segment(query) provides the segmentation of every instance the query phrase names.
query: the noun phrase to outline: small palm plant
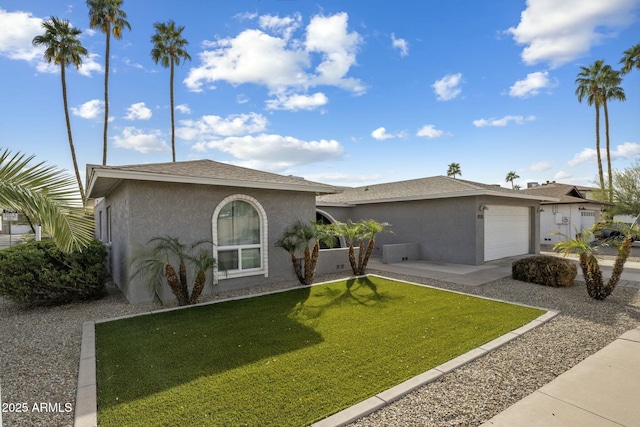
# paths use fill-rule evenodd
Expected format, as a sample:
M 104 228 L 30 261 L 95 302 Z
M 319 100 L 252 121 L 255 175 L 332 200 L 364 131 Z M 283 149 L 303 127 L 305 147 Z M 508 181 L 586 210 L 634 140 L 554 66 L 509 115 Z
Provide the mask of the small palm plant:
M 320 241 L 324 242 L 330 248 L 333 244 L 335 235 L 327 225 L 316 223 L 307 223 L 298 221 L 284 231 L 282 237 L 274 245 L 285 249 L 290 255 L 294 270 L 299 281 L 303 285 L 312 285 L 314 278 L 320 251 Z M 302 258 L 299 257 L 302 250 Z
M 210 250 L 202 249 L 198 252 L 193 254 L 199 246 L 211 242 L 203 241 L 197 242 L 188 247 L 177 238 L 168 236 L 154 237 L 144 246 L 137 246 L 130 262 L 134 269 L 130 279 L 140 276 L 146 277 L 146 283 L 157 295 L 165 280 L 173 293 L 176 297 L 179 305 L 195 304 L 199 298 L 207 281 L 207 271 L 212 272 L 208 277 L 209 282 L 213 282 L 213 269 L 216 264 Z M 189 293 L 187 265 L 193 266 L 193 283 L 190 296 Z M 174 266 L 177 261 L 178 270 Z
M 597 224 L 591 229 L 585 229 L 574 238 L 567 238 L 554 246 L 554 251 L 567 255 L 574 254 L 579 255 L 579 262 L 590 297 L 597 300 L 603 300 L 613 292 L 620 279 L 625 263 L 629 257 L 633 241 L 640 235 L 635 221 L 631 226 L 621 222 L 613 221 L 608 223 Z M 618 250 L 615 260 L 611 276 L 605 285 L 603 280 L 597 257 L 600 248 L 606 246 L 617 246 Z M 617 231 L 623 240 L 612 239 L 599 243 L 592 243 L 595 232 L 603 228 L 611 228 Z
M 369 260 L 375 247 L 375 240 L 378 233 L 385 232 L 390 232 L 389 228 L 390 224 L 383 222 L 378 222 L 372 219 L 367 219 L 355 223 L 349 220 L 348 222 L 335 224 L 336 233 L 344 237 L 349 246 L 349 250 L 348 254 L 351 267 L 354 275 L 364 275 Z M 355 246 L 356 242 L 359 248 L 357 260 L 355 254 Z

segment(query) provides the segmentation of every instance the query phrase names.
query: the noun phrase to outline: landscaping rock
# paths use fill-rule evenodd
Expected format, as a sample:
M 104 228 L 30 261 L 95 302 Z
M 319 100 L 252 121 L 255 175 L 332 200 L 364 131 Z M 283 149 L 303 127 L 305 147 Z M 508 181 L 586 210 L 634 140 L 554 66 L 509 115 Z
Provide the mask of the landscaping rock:
M 512 265 L 512 279 L 548 286 L 557 287 L 568 287 L 572 286 L 577 275 L 577 268 L 575 264 L 565 259 L 547 255 L 538 255 L 515 261 Z

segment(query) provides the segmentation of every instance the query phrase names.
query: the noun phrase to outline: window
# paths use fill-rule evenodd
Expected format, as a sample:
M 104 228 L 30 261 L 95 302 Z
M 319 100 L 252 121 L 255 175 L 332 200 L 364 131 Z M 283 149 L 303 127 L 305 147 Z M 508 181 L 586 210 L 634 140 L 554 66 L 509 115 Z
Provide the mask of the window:
M 257 274 L 266 274 L 267 268 L 267 253 L 266 214 L 260 204 L 251 197 L 243 195 L 234 195 L 223 200 L 214 212 L 213 221 L 214 256 L 218 263 L 217 269 L 223 272 L 228 277 L 233 277 Z
M 112 241 L 112 217 L 111 208 L 110 206 L 106 208 L 106 215 L 107 229 L 106 231 L 107 243 L 111 243 Z

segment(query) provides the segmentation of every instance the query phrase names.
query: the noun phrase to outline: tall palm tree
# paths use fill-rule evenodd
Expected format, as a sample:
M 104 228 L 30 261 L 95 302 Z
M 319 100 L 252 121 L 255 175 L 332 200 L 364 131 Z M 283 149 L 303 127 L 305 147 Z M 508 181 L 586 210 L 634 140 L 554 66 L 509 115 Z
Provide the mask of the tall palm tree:
M 597 60 L 590 67 L 582 66 L 575 82 L 577 86 L 575 92 L 579 102 L 586 98 L 587 104 L 595 106 L 596 116 L 596 149 L 600 187 L 603 192 L 605 187 L 600 147 L 600 108 L 602 103 L 601 96 L 600 85 L 602 68 L 604 64 L 604 60 Z
M 605 65 L 602 69 L 600 75 L 600 85 L 601 97 L 605 118 L 606 151 L 608 172 L 608 194 L 609 202 L 613 202 L 612 171 L 610 149 L 609 122 L 608 107 L 608 100 L 614 100 L 625 101 L 626 99 L 625 93 L 623 88 L 619 86 L 622 81 L 619 71 L 614 70 L 611 66 Z
M 165 68 L 170 67 L 170 99 L 171 121 L 171 135 L 172 157 L 174 163 L 176 161 L 175 148 L 175 133 L 174 110 L 174 65 L 180 65 L 182 60 L 192 60 L 185 48 L 189 42 L 181 36 L 185 26 L 176 27 L 174 20 L 170 20 L 166 23 L 154 23 L 154 27 L 156 31 L 151 40 L 154 46 L 151 51 L 151 55 L 156 64 L 160 63 Z
M 44 57 L 45 61 L 59 65 L 61 69 L 61 77 L 63 101 L 69 143 L 76 177 L 81 197 L 84 203 L 85 196 L 83 187 L 79 172 L 72 136 L 68 107 L 66 81 L 66 75 L 65 71 L 67 66 L 73 64 L 78 69 L 82 63 L 82 57 L 87 55 L 87 50 L 82 45 L 79 39 L 81 32 L 79 29 L 71 27 L 69 21 L 51 17 L 49 21 L 43 21 L 42 26 L 45 30 L 45 34 L 34 37 L 32 42 L 34 46 L 45 46 Z
M 122 39 L 122 32 L 125 28 L 131 30 L 131 26 L 126 19 L 127 15 L 120 8 L 124 0 L 87 0 L 86 3 L 89 9 L 90 28 L 99 28 L 101 32 L 105 34 L 106 38 L 105 61 L 104 100 L 104 106 L 105 110 L 104 119 L 103 142 L 103 165 L 107 165 L 107 145 L 109 110 L 108 85 L 109 81 L 110 53 L 110 43 L 111 33 L 117 39 Z
M 620 62 L 622 64 L 621 73 L 626 74 L 630 72 L 634 68 L 640 71 L 640 42 L 624 52 L 624 55 Z
M 514 180 L 519 179 L 520 177 L 515 171 L 511 171 L 506 175 L 505 182 L 510 182 L 512 186 L 512 189 L 514 189 Z
M 27 157 L 20 153 L 13 154 L 5 148 L 0 154 L 0 206 L 20 211 L 24 213 L 35 223 L 42 225 L 44 234 L 50 235 L 58 247 L 65 252 L 82 249 L 88 246 L 94 235 L 94 222 L 93 217 L 87 214 L 83 208 L 83 201 L 79 197 L 74 178 L 66 175 L 62 171 L 51 166 L 45 166 L 43 162 L 33 164 L 34 155 Z
M 452 163 L 448 165 L 447 176 L 450 177 L 456 178 L 456 175 L 461 175 L 461 171 L 460 164 L 458 163 Z

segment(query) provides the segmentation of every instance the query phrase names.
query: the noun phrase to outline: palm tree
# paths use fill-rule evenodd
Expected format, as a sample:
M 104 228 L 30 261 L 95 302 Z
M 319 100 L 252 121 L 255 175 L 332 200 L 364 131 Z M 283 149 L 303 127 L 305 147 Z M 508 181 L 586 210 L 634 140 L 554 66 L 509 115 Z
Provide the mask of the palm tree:
M 156 32 L 151 39 L 154 46 L 151 51 L 152 58 L 156 64 L 160 63 L 165 68 L 170 67 L 170 94 L 171 128 L 172 132 L 171 141 L 173 162 L 176 162 L 175 147 L 174 99 L 174 65 L 180 65 L 181 60 L 192 60 L 185 47 L 188 43 L 187 39 L 182 38 L 182 32 L 185 27 L 176 27 L 175 22 L 171 20 L 166 23 L 154 23 L 154 27 Z
M 577 86 L 575 93 L 580 103 L 585 97 L 589 106 L 594 105 L 596 112 L 596 149 L 600 187 L 603 192 L 605 188 L 600 147 L 600 107 L 602 102 L 600 86 L 601 78 L 601 74 L 604 62 L 603 60 L 597 60 L 589 67 L 581 66 L 581 70 L 575 82 Z
M 188 247 L 177 238 L 168 236 L 151 238 L 146 245 L 135 248 L 131 260 L 131 264 L 134 269 L 131 278 L 141 276 L 145 277 L 148 286 L 157 294 L 165 279 L 180 306 L 196 303 L 207 281 L 207 272 L 212 271 L 216 263 L 209 250 L 203 249 L 194 256 L 193 251 L 202 244 L 211 243 L 206 241 L 199 241 Z M 187 264 L 193 267 L 193 282 L 191 296 L 189 292 Z M 211 283 L 213 279 L 212 273 L 209 277 Z M 178 269 L 174 268 L 177 262 Z
M 608 170 L 608 194 L 609 202 L 613 202 L 612 195 L 613 197 L 612 171 L 610 149 L 609 122 L 608 107 L 607 100 L 614 100 L 625 101 L 626 99 L 625 93 L 623 88 L 619 86 L 622 81 L 619 71 L 613 70 L 610 65 L 605 65 L 602 69 L 600 75 L 600 85 L 601 97 L 605 118 L 606 151 Z
M 335 232 L 339 235 L 343 237 L 348 245 L 348 258 L 354 275 L 358 275 L 358 263 L 356 259 L 354 244 L 358 241 L 361 234 L 360 225 L 349 220 L 345 223 L 337 222 L 334 226 Z
M 361 240 L 357 275 L 365 275 L 367 265 L 375 245 L 375 240 L 378 233 L 385 232 L 389 232 L 390 224 L 384 222 L 380 223 L 372 219 L 363 220 L 358 223 L 359 225 Z M 369 241 L 366 246 L 366 251 L 363 251 L 365 239 Z
M 324 242 L 327 246 L 331 247 L 335 239 L 336 235 L 328 224 L 314 223 L 307 223 L 298 221 L 284 231 L 280 239 L 276 241 L 275 246 L 280 247 L 289 252 L 294 270 L 299 281 L 303 285 L 311 285 L 313 282 L 320 252 L 320 242 Z M 302 259 L 299 258 L 300 251 L 302 251 Z
M 106 38 L 105 61 L 104 100 L 104 109 L 105 107 L 103 138 L 103 165 L 107 165 L 107 142 L 109 111 L 108 84 L 109 82 L 110 44 L 111 33 L 117 39 L 121 39 L 123 29 L 127 29 L 131 30 L 131 26 L 126 19 L 127 15 L 120 8 L 124 0 L 87 0 L 86 3 L 89 9 L 90 28 L 99 28 L 101 32 L 105 34 Z
M 573 238 L 567 238 L 554 246 L 554 251 L 561 253 L 565 256 L 576 253 L 579 257 L 579 262 L 587 288 L 588 293 L 591 298 L 598 300 L 603 300 L 613 292 L 620 279 L 625 263 L 629 257 L 633 241 L 638 238 L 639 232 L 636 222 L 630 227 L 624 223 L 614 221 L 597 225 L 590 229 L 584 229 Z M 597 257 L 600 246 L 616 244 L 618 249 L 611 276 L 605 286 Z M 594 232 L 605 227 L 618 231 L 623 238 L 621 242 L 609 241 L 599 244 L 592 244 Z
M 512 189 L 514 189 L 514 180 L 519 179 L 520 177 L 515 171 L 511 171 L 506 175 L 505 182 L 510 182 L 512 186 Z
M 620 62 L 622 64 L 621 73 L 626 74 L 630 72 L 634 68 L 640 70 L 640 42 L 624 52 L 624 55 Z
M 44 59 L 49 63 L 59 64 L 61 68 L 61 74 L 62 92 L 68 137 L 75 173 L 81 197 L 84 203 L 85 196 L 83 187 L 79 172 L 72 136 L 67 99 L 66 76 L 65 71 L 67 66 L 73 64 L 78 69 L 82 63 L 82 57 L 87 55 L 87 51 L 82 45 L 78 37 L 81 33 L 80 29 L 72 28 L 68 20 L 62 20 L 52 16 L 49 21 L 43 21 L 42 26 L 45 30 L 45 34 L 34 37 L 32 44 L 35 46 L 45 46 Z
M 89 245 L 94 236 L 94 222 L 93 217 L 87 214 L 83 208 L 83 201 L 79 196 L 74 178 L 63 173 L 63 171 L 51 166 L 45 166 L 43 162 L 32 164 L 33 156 L 26 157 L 20 153 L 13 154 L 6 149 L 0 153 L 0 206 L 20 211 L 26 214 L 32 222 L 42 225 L 44 234 L 50 235 L 55 243 L 62 251 L 69 252 L 76 250 L 80 251 Z
M 460 164 L 458 163 L 452 163 L 448 165 L 447 176 L 450 177 L 456 178 L 456 174 L 461 176 L 461 171 Z

